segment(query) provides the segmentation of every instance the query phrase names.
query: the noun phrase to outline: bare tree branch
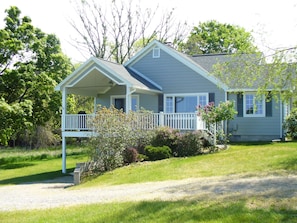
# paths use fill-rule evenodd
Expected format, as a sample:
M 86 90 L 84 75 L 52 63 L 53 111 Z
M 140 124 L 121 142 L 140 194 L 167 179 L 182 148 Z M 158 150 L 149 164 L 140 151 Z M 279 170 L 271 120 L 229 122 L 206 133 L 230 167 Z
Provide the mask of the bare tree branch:
M 157 17 L 159 6 L 154 9 L 148 8 L 143 8 L 139 1 L 135 0 L 123 1 L 125 0 L 112 0 L 108 5 L 97 2 L 93 0 L 73 0 L 75 4 L 74 6 L 80 22 L 71 19 L 70 24 L 78 34 L 78 38 L 75 39 L 73 45 L 79 50 L 84 50 L 90 55 L 121 63 L 123 63 L 134 55 L 138 48 L 135 45 L 141 43 L 141 47 L 145 46 L 154 39 L 158 39 L 162 42 L 166 42 L 170 41 L 177 44 L 181 40 L 188 34 L 185 27 L 186 23 L 175 22 L 173 14 L 174 10 L 167 12 L 163 12 L 161 20 Z

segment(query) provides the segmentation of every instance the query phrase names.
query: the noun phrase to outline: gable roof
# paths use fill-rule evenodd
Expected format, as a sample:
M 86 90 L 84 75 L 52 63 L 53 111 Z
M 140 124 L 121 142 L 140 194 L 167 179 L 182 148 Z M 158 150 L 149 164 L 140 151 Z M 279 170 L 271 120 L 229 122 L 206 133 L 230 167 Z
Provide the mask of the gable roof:
M 131 74 L 123 65 L 99 59 L 95 57 L 92 57 L 84 63 L 77 69 L 73 73 L 69 75 L 60 83 L 56 86 L 55 90 L 60 91 L 67 86 L 69 94 L 70 93 L 85 95 L 90 96 L 94 96 L 101 93 L 104 93 L 110 89 L 116 84 L 119 85 L 124 85 L 140 90 L 158 92 L 161 90 L 156 86 L 148 85 L 144 82 L 143 82 L 131 75 Z
M 125 67 L 130 67 L 150 52 L 153 48 L 157 47 L 164 51 L 171 56 L 191 69 L 197 73 L 197 75 L 201 75 L 202 76 L 213 83 L 221 87 L 225 90 L 229 89 L 228 88 L 222 81 L 211 75 L 210 75 L 208 71 L 199 64 L 194 61 L 188 56 L 182 53 L 177 51 L 171 47 L 164 44 L 156 40 L 154 40 L 151 42 L 123 65 L 125 65 Z

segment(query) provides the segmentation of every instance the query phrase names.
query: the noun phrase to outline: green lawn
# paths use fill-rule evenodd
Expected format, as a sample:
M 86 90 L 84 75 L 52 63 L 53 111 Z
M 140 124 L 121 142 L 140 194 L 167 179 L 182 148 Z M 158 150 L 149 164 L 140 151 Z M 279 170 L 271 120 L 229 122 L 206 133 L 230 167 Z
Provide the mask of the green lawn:
M 155 162 L 150 162 L 138 163 L 114 170 L 115 171 L 108 172 L 92 180 L 80 185 L 80 187 L 85 187 L 103 185 L 111 185 L 128 183 L 132 183 L 152 181 L 175 180 L 189 178 L 220 176 L 235 174 L 252 175 L 282 174 L 286 174 L 290 172 L 294 173 L 297 169 L 297 142 L 288 142 L 284 143 L 249 144 L 231 145 L 229 149 L 217 153 L 186 158 L 173 158 Z
M 90 205 L 83 205 L 71 207 L 64 207 L 46 210 L 24 211 L 0 212 L 0 218 L 2 223 L 15 223 L 19 222 L 24 223 L 33 223 L 37 222 L 44 223 L 71 223 L 75 222 L 84 223 L 118 223 L 122 222 L 133 223 L 192 223 L 196 222 L 213 223 L 276 223 L 282 222 L 293 223 L 297 222 L 297 211 L 292 209 L 266 208 L 250 208 L 251 201 L 247 200 L 227 201 L 185 201 L 152 201 L 104 204 Z
M 45 210 L 0 212 L 0 222 L 20 222 L 24 223 L 45 222 L 89 222 L 136 222 L 204 222 L 208 223 L 243 222 L 257 222 L 261 223 L 286 222 L 290 223 L 297 222 L 297 214 L 296 197 L 283 199 L 259 197 L 244 197 L 236 199 L 219 198 L 212 200 L 205 199 L 188 201 L 184 200 L 178 201 L 153 201 L 81 205 L 70 207 L 63 207 Z M 100 176 L 73 189 L 94 186 L 153 181 L 199 177 L 222 176 L 230 175 L 263 176 L 271 174 L 279 174 L 283 175 L 296 174 L 297 166 L 297 142 L 290 142 L 286 143 L 248 144 L 231 145 L 229 149 L 217 153 L 188 158 L 174 158 L 160 161 L 140 163 L 117 169 Z M 24 161 L 0 164 L 0 185 L 50 178 L 61 175 L 61 158 L 48 157 L 42 160 Z M 83 161 L 87 158 L 85 154 L 73 153 L 67 157 L 67 167 L 71 170 L 77 162 Z
M 0 149 L 0 185 L 15 184 L 45 180 L 51 179 L 63 176 L 61 170 L 62 166 L 61 151 L 60 147 L 55 149 L 28 150 L 18 149 Z M 87 156 L 84 151 L 84 148 L 78 147 L 72 148 L 71 146 L 67 151 L 67 172 L 72 172 L 77 162 L 83 162 L 87 160 Z

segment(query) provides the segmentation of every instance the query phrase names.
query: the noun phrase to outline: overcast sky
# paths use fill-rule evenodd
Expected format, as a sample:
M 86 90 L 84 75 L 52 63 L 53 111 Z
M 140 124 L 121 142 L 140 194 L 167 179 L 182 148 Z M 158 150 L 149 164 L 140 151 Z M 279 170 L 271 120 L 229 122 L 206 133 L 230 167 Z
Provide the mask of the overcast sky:
M 147 7 L 155 8 L 159 4 L 161 8 L 175 8 L 175 16 L 182 21 L 187 21 L 191 26 L 196 26 L 200 23 L 214 19 L 222 23 L 227 23 L 244 27 L 247 31 L 252 32 L 256 40 L 257 45 L 263 50 L 267 47 L 273 48 L 297 46 L 297 0 L 250 0 L 248 1 L 240 0 L 154 0 L 142 0 L 143 4 Z M 75 32 L 68 22 L 70 18 L 74 19 L 77 15 L 74 12 L 73 7 L 69 0 L 0 0 L 0 28 L 4 27 L 3 20 L 5 16 L 4 10 L 13 5 L 17 6 L 22 12 L 22 16 L 29 16 L 32 20 L 33 25 L 40 28 L 44 33 L 54 33 L 61 41 L 63 52 L 73 59 L 75 62 L 84 60 L 80 53 L 69 43 Z M 105 0 L 96 0 L 100 2 Z

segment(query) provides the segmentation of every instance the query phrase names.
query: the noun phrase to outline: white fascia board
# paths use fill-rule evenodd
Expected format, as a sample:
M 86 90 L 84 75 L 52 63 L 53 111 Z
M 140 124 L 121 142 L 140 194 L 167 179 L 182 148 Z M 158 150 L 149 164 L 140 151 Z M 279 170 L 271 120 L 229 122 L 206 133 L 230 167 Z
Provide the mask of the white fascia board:
M 255 88 L 238 88 L 234 89 L 229 89 L 225 90 L 229 93 L 238 92 L 255 92 L 259 89 Z M 273 89 L 266 89 L 266 91 L 273 91 Z
M 74 78 L 85 70 L 89 68 L 92 64 L 93 62 L 94 64 L 94 57 L 89 58 L 86 62 L 85 62 L 81 65 L 73 72 L 64 79 L 55 87 L 55 91 L 61 91 L 64 85 L 66 85 L 70 80 Z
M 151 42 L 146 46 L 139 51 L 131 58 L 126 62 L 124 64 L 125 67 L 133 64 L 139 60 L 144 56 L 145 56 L 150 49 L 155 45 L 159 45 L 158 46 L 162 45 L 159 41 L 155 40 L 154 40 Z

